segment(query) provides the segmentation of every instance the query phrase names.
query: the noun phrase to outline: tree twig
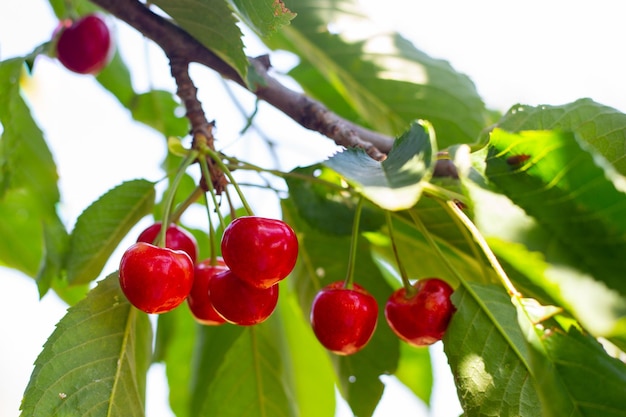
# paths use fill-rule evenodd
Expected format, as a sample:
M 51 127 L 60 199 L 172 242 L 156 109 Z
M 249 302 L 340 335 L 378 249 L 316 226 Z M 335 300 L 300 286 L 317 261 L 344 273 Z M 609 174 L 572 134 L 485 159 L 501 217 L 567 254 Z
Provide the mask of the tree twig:
M 318 132 L 334 140 L 338 145 L 348 147 L 358 146 L 366 150 L 371 157 L 378 160 L 383 160 L 393 144 L 393 138 L 365 128 L 342 118 L 329 110 L 325 106 L 309 97 L 286 87 L 268 73 L 270 66 L 266 57 L 249 59 L 254 68 L 263 81 L 252 88 L 251 92 L 280 110 L 304 127 Z M 202 64 L 216 71 L 223 77 L 233 81 L 248 89 L 251 89 L 233 68 L 190 35 L 170 21 L 154 13 L 144 4 L 136 0 L 90 0 L 137 30 L 160 46 L 168 57 L 176 56 L 183 57 L 188 61 Z

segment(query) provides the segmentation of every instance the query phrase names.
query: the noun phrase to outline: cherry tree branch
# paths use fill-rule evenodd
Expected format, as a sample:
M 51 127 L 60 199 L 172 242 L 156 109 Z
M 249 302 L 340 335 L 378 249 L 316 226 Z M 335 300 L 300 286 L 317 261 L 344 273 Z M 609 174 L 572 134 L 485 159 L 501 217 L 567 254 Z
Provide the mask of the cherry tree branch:
M 318 132 L 334 140 L 337 145 L 348 147 L 360 146 L 374 159 L 383 160 L 393 144 L 393 138 L 365 128 L 342 118 L 329 110 L 325 106 L 309 97 L 286 87 L 269 74 L 270 65 L 267 57 L 250 58 L 251 63 L 263 81 L 257 84 L 252 92 L 259 98 L 269 103 L 290 117 L 304 127 Z M 223 77 L 233 81 L 244 87 L 250 89 L 233 68 L 186 32 L 168 20 L 154 13 L 144 4 L 136 0 L 91 0 L 92 2 L 128 24 L 159 45 L 168 57 L 175 60 L 179 59 L 204 65 L 219 73 Z

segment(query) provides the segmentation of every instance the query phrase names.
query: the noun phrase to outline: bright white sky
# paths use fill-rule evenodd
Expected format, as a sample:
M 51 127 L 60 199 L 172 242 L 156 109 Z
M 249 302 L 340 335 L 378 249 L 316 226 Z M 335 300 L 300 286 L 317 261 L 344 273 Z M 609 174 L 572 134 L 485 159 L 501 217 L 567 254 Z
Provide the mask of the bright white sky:
M 584 96 L 626 112 L 626 89 L 623 82 L 626 71 L 624 8 L 621 1 L 602 0 L 594 2 L 571 0 L 504 2 L 500 0 L 412 1 L 409 14 L 403 0 L 363 0 L 363 5 L 382 23 L 402 32 L 420 48 L 433 56 L 449 60 L 457 69 L 468 74 L 489 106 L 504 111 L 517 102 L 529 104 L 562 104 Z M 162 152 L 147 153 L 146 149 L 161 147 L 161 139 L 149 129 L 131 124 L 128 117 L 107 94 L 101 92 L 90 77 L 71 75 L 52 60 L 41 59 L 31 94 L 39 123 L 47 134 L 60 170 L 62 192 L 66 198 L 60 208 L 70 226 L 83 208 L 109 188 L 125 180 L 142 177 L 157 179 Z M 20 399 L 41 346 L 65 311 L 65 307 L 52 295 L 39 302 L 34 281 L 0 268 L 0 293 L 4 296 L 0 308 L 0 416 L 17 416 Z M 45 0 L 23 0 L 19 2 L 0 1 L 0 59 L 27 53 L 50 36 L 56 24 Z M 242 125 L 234 110 L 208 93 L 223 91 L 220 83 L 206 72 L 198 69 L 195 73 L 207 114 L 218 121 L 218 133 L 229 146 L 228 151 L 237 154 L 236 132 Z M 265 129 L 272 132 L 271 125 L 282 123 L 279 138 L 311 138 L 287 146 L 287 155 L 291 164 L 312 162 L 332 151 L 332 144 L 315 134 L 304 134 L 278 114 L 273 114 Z M 460 413 L 439 343 L 434 349 L 438 369 L 432 416 L 446 417 Z M 157 62 L 152 69 L 152 83 L 158 87 L 171 88 L 173 84 L 159 55 L 146 50 L 140 38 L 134 36 L 124 43 L 123 52 L 134 67 L 145 70 L 146 55 Z M 389 390 L 377 416 L 416 416 L 424 407 L 406 397 L 400 388 Z M 150 381 L 148 417 L 168 417 L 161 410 L 165 395 L 158 368 Z M 135 86 L 140 90 L 147 87 L 147 81 L 138 79 Z M 133 35 L 131 31 L 119 24 L 121 36 Z

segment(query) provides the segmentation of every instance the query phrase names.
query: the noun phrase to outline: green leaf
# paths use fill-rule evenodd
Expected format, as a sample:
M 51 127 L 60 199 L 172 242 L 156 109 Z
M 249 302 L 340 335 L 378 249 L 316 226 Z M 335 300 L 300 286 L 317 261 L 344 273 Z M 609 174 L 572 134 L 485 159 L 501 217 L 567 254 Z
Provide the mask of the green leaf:
M 106 89 L 115 96 L 118 101 L 126 108 L 130 108 L 132 102 L 136 94 L 133 88 L 130 72 L 118 51 L 117 50 L 112 59 L 102 71 L 97 75 L 96 80 Z
M 180 104 L 174 98 L 170 92 L 158 90 L 152 90 L 148 92 L 134 96 L 129 107 L 132 113 L 134 119 L 147 125 L 161 132 L 166 136 L 185 136 L 189 130 L 188 122 L 186 118 L 176 116 L 176 111 L 180 108 Z
M 452 319 L 443 340 L 444 348 L 454 376 L 461 404 L 467 417 L 491 415 L 503 417 L 510 416 L 540 416 L 539 402 L 530 370 L 528 349 L 523 335 L 517 322 L 516 311 L 502 286 L 471 283 L 457 288 L 452 297 L 457 310 Z
M 40 297 L 41 298 L 46 294 L 55 281 L 60 281 L 64 270 L 65 260 L 69 245 L 69 235 L 65 227 L 59 218 L 55 217 L 49 221 L 44 222 L 43 226 L 44 244 L 44 256 L 43 261 L 37 275 L 36 279 Z
M 486 123 L 486 112 L 483 103 L 470 79 L 456 71 L 447 62 L 430 57 L 397 33 L 375 27 L 375 23 L 365 17 L 355 0 L 337 0 L 329 4 L 315 0 L 292 0 L 284 2 L 297 15 L 293 22 L 265 41 L 271 48 L 287 50 L 299 56 L 301 61 L 292 75 L 309 95 L 321 100 L 331 109 L 352 120 L 384 133 L 395 136 L 401 133 L 409 123 L 418 118 L 430 121 L 437 131 L 442 148 L 452 144 L 474 142 Z M 327 99 L 337 95 L 342 97 L 341 101 Z M 360 117 L 353 119 L 355 112 Z
M 55 207 L 60 198 L 57 185 L 58 175 L 55 163 L 41 131 L 31 115 L 30 110 L 21 95 L 20 81 L 24 74 L 24 58 L 15 58 L 0 63 L 0 123 L 2 127 L 2 133 L 0 137 L 0 234 L 2 238 L 0 244 L 0 263 L 19 270 L 32 277 L 37 276 L 43 254 L 44 236 L 44 224 L 55 221 L 57 216 Z
M 396 140 L 386 159 L 382 162 L 375 161 L 368 156 L 364 150 L 357 148 L 348 149 L 332 157 L 323 163 L 340 174 L 358 191 L 371 201 L 386 210 L 400 210 L 410 208 L 419 200 L 424 185 L 431 176 L 436 152 L 436 145 L 432 129 L 425 123 L 414 123 L 405 133 Z
M 60 416 L 125 417 L 144 416 L 144 403 L 147 371 L 150 363 L 152 333 L 148 316 L 131 307 L 120 290 L 117 274 L 112 274 L 100 283 L 83 301 L 70 308 L 46 343 L 35 363 L 35 367 L 23 399 L 21 416 Z
M 72 284 L 86 283 L 98 277 L 108 259 L 117 246 L 130 230 L 140 219 L 149 214 L 154 204 L 155 194 L 154 183 L 144 180 L 132 180 L 115 187 L 107 192 L 87 208 L 78 218 L 71 234 L 69 251 L 66 263 L 68 280 Z
M 345 235 L 351 235 L 353 219 L 358 203 L 358 197 L 345 193 L 345 187 L 341 185 L 343 181 L 342 177 L 329 168 L 317 164 L 309 167 L 297 168 L 290 172 L 294 174 L 285 178 L 289 191 L 290 198 L 298 209 L 298 215 L 313 227 L 328 234 Z M 362 209 L 360 229 L 366 231 L 379 230 L 385 221 L 383 214 L 378 208 L 364 205 Z
M 624 145 L 626 138 L 626 115 L 613 108 L 597 103 L 590 99 L 580 99 L 574 102 L 559 106 L 551 106 L 543 105 L 535 107 L 524 105 L 514 105 L 498 123 L 498 127 L 504 130 L 515 132 L 525 130 L 570 130 L 576 132 L 580 138 L 591 145 L 611 163 L 621 174 L 626 175 L 626 149 Z
M 520 322 L 524 329 L 529 342 L 532 368 L 536 378 L 536 384 L 542 406 L 542 412 L 534 414 L 549 417 L 565 416 L 612 417 L 626 416 L 626 410 L 624 406 L 626 381 L 626 364 L 607 355 L 602 346 L 593 338 L 579 329 L 571 320 L 560 316 L 538 323 L 533 324 L 524 311 L 520 308 Z
M 23 74 L 24 58 L 16 58 L 0 63 L 0 122 L 3 128 L 0 145 L 0 197 L 9 189 L 25 189 L 34 194 L 43 206 L 48 209 L 59 201 L 59 195 L 57 184 L 58 176 L 55 163 L 41 131 L 32 117 L 28 107 L 22 98 L 19 84 Z
M 554 131 L 526 131 L 518 133 L 509 133 L 496 128 L 491 135 L 486 171 L 489 180 L 501 188 L 508 197 L 530 215 L 576 257 L 580 260 L 581 269 L 626 297 L 626 282 L 621 278 L 624 268 L 623 255 L 626 251 L 626 181 L 605 160 L 577 138 L 575 133 Z M 517 161 L 520 155 L 524 156 L 525 161 Z
M 400 357 L 397 369 L 395 375 L 398 379 L 401 382 L 426 404 L 430 404 L 430 402 L 433 386 L 433 374 L 430 353 L 428 347 L 415 347 L 411 346 L 406 343 L 400 343 Z
M 237 25 L 237 21 L 226 0 L 157 0 L 153 2 L 171 16 L 180 27 L 234 68 L 245 81 L 248 68 L 248 60 L 243 51 L 244 46 L 241 38 L 242 34 Z
M 296 415 L 295 407 L 290 400 L 293 395 L 286 383 L 285 376 L 286 364 L 282 354 L 284 347 L 284 336 L 276 319 L 272 317 L 261 324 L 245 328 L 229 347 L 210 382 L 204 388 L 204 398 L 198 415 L 214 415 L 222 417 L 259 416 L 291 417 Z
M 229 0 L 230 2 L 238 12 L 239 17 L 261 37 L 270 36 L 281 27 L 288 24 L 295 16 L 285 5 L 282 0 Z
M 284 355 L 290 362 L 288 384 L 293 387 L 295 404 L 298 410 L 297 416 L 305 417 L 331 416 L 335 414 L 336 407 L 335 386 L 336 380 L 331 361 L 326 351 L 316 338 L 310 325 L 308 311 L 303 311 L 298 304 L 296 294 L 287 291 L 287 286 L 283 284 L 277 312 L 283 324 L 288 349 L 284 349 Z
M 158 323 L 153 361 L 163 362 L 166 367 L 166 373 L 169 390 L 169 404 L 176 417 L 191 417 L 191 377 L 193 373 L 193 365 L 192 360 L 197 333 L 197 325 L 186 305 L 158 316 Z
M 350 406 L 354 414 L 366 417 L 372 415 L 382 395 L 384 388 L 379 375 L 394 373 L 398 362 L 399 340 L 384 323 L 383 306 L 392 289 L 382 276 L 372 259 L 369 242 L 361 237 L 358 245 L 355 266 L 355 282 L 363 286 L 377 299 L 379 306 L 378 326 L 372 338 L 363 350 L 346 357 L 338 357 L 329 353 L 332 357 L 339 390 Z M 335 281 L 344 281 L 346 274 L 350 248 L 350 237 L 328 235 L 311 228 L 303 219 L 299 218 L 290 200 L 284 200 L 282 206 L 285 220 L 297 230 L 299 243 L 299 259 L 288 280 L 290 290 L 296 294 L 302 312 L 310 312 L 311 303 L 316 293 L 323 287 Z

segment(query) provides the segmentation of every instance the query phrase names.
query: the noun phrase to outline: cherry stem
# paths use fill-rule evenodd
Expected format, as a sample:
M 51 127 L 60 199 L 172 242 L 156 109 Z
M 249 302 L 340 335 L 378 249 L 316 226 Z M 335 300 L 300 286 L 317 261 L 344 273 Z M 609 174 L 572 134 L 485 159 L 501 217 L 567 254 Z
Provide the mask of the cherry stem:
M 357 205 L 353 222 L 351 241 L 350 252 L 348 263 L 348 268 L 346 278 L 344 284 L 344 288 L 352 289 L 353 285 L 354 277 L 354 273 L 358 243 L 359 234 L 360 220 L 364 199 L 360 195 Z
M 161 228 L 159 235 L 158 242 L 158 247 L 166 247 L 166 233 L 171 221 L 170 213 L 171 213 L 176 193 L 179 185 L 187 169 L 198 156 L 198 152 L 194 150 L 191 150 L 180 165 L 165 197 L 164 202 L 164 211 L 162 219 Z
M 405 297 L 410 298 L 416 294 L 417 290 L 411 283 L 409 279 L 403 264 L 401 260 L 398 252 L 393 229 L 391 213 L 389 211 L 385 211 L 386 222 L 394 256 L 396 261 L 405 292 Z
M 170 223 L 176 223 L 189 206 L 198 200 L 198 199 L 203 193 L 202 187 L 196 187 L 192 193 L 180 204 L 176 208 L 170 217 Z
M 456 204 L 452 201 L 447 201 L 445 206 L 454 219 L 458 219 L 469 232 L 482 251 L 486 258 L 510 296 L 520 298 L 521 294 L 515 287 L 497 259 L 497 258 L 480 232 L 474 224 Z
M 230 182 L 234 187 L 248 215 L 253 216 L 254 214 L 252 209 L 245 198 L 244 194 L 232 174 L 228 167 L 224 164 L 219 153 L 207 146 L 202 146 L 201 151 L 210 157 L 216 164 L 219 168 L 227 177 Z
M 215 249 L 216 245 L 216 235 L 211 218 L 211 210 L 209 205 L 209 201 L 205 193 L 204 198 L 204 204 L 207 211 L 208 225 L 209 226 L 208 231 L 208 235 L 210 247 L 210 264 L 213 266 L 217 265 L 217 253 Z M 217 206 L 215 211 L 219 211 L 217 208 Z M 213 193 L 210 194 L 214 197 Z
M 215 207 L 215 211 L 218 217 L 220 225 L 223 228 L 227 227 L 224 219 L 219 208 L 220 204 L 217 200 L 215 189 L 214 189 L 208 164 L 205 158 L 200 158 L 200 164 L 203 177 L 211 195 L 212 201 Z M 208 214 L 210 218 L 210 210 Z

